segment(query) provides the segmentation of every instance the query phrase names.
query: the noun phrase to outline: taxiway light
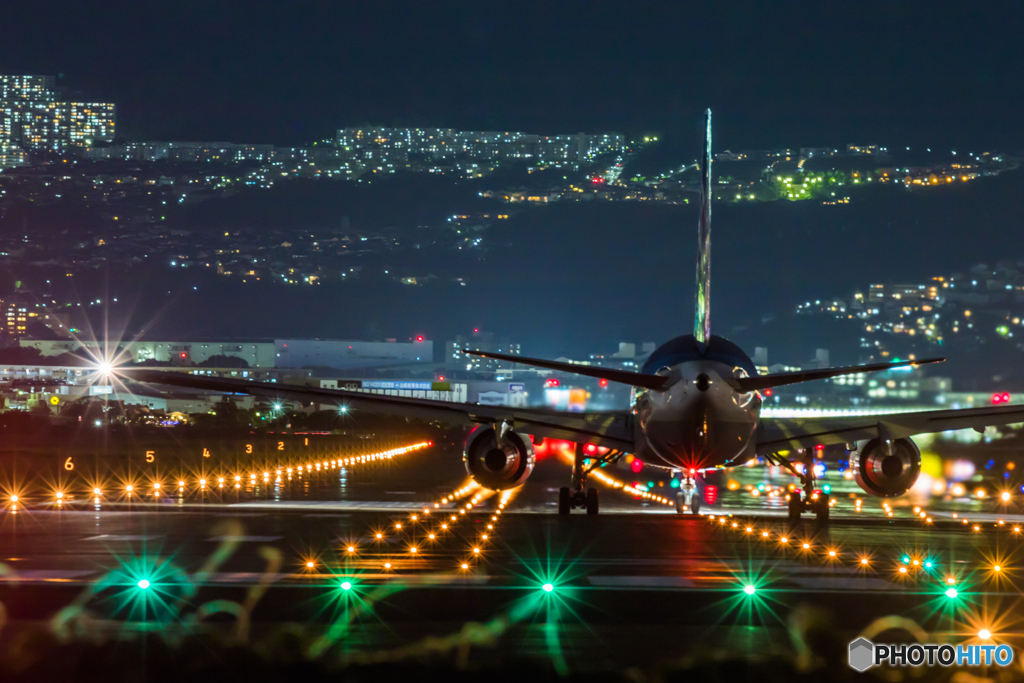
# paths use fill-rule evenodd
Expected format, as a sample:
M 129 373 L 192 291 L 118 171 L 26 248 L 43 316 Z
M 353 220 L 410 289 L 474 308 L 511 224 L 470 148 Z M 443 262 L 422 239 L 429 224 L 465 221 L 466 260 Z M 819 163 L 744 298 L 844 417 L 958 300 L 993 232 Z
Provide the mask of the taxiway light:
M 355 552 L 355 547 L 353 546 L 349 546 L 347 549 L 348 552 L 351 553 Z
M 761 535 L 765 538 L 769 537 L 769 533 L 767 531 L 763 531 Z
M 10 501 L 13 503 L 17 503 L 19 499 L 20 498 L 16 495 L 11 495 L 10 497 Z
M 929 569 L 933 566 L 932 562 L 928 561 L 926 561 L 924 566 Z
M 810 544 L 806 543 L 805 542 L 802 546 L 804 550 L 810 549 Z
M 383 534 L 381 533 L 377 533 L 376 536 L 377 539 L 381 539 L 383 538 Z
M 95 495 L 101 495 L 101 489 L 97 487 L 93 489 L 94 496 Z
M 161 486 L 159 482 L 157 482 L 153 484 L 153 488 L 156 490 L 158 490 L 162 487 Z
M 137 584 L 138 588 L 144 590 L 148 589 L 151 585 L 150 581 L 145 579 L 141 579 Z
M 346 591 L 350 590 L 352 588 L 352 584 L 348 581 L 345 581 L 341 583 L 341 588 Z
M 384 565 L 384 568 L 387 569 L 391 569 L 391 565 L 392 566 L 390 562 L 386 562 Z
M 861 564 L 864 565 L 868 565 L 869 563 L 869 562 L 868 558 L 862 558 L 861 560 Z
M 1005 502 L 1009 501 L 1011 496 L 1010 496 L 1009 492 L 1003 492 L 1001 495 L 1001 499 Z
M 754 595 L 756 591 L 756 587 L 753 585 L 747 585 L 743 588 L 743 592 L 747 595 Z
M 830 550 L 828 553 L 829 556 L 834 558 L 835 556 L 836 558 L 836 551 L 834 550 Z
M 553 591 L 554 589 L 554 585 L 550 583 L 546 583 L 542 585 L 542 590 L 549 593 Z
M 307 561 L 306 563 L 306 567 L 311 569 L 314 568 L 315 565 L 313 561 Z
M 788 542 L 788 538 L 784 536 L 780 538 L 780 542 L 784 544 Z
M 129 494 L 130 493 L 133 491 L 133 486 L 129 484 L 129 485 L 126 486 L 126 490 Z
M 947 583 L 950 585 L 954 585 L 956 583 L 956 579 L 953 577 L 948 577 L 947 579 Z
M 978 637 L 984 640 L 987 640 L 991 638 L 991 632 L 987 629 L 981 629 L 978 633 Z
M 415 553 L 417 552 L 417 548 L 414 546 L 410 548 L 410 553 Z
M 401 523 L 396 523 L 395 527 L 400 530 L 402 527 Z
M 473 550 L 474 554 L 479 554 L 480 552 L 480 548 L 476 547 L 474 547 Z
M 996 572 L 1000 572 L 1001 570 L 1001 566 L 999 565 L 995 565 L 994 564 L 993 569 Z
M 469 565 L 466 563 L 462 563 L 461 566 L 462 569 L 465 570 L 469 568 Z
M 907 572 L 907 568 L 903 566 L 900 566 L 899 568 L 899 572 L 903 574 L 906 574 Z
M 428 538 L 432 540 L 435 539 L 435 535 L 434 533 L 430 533 Z
M 957 598 L 958 592 L 956 588 L 951 588 L 947 590 L 946 589 L 945 594 L 948 598 L 953 599 Z

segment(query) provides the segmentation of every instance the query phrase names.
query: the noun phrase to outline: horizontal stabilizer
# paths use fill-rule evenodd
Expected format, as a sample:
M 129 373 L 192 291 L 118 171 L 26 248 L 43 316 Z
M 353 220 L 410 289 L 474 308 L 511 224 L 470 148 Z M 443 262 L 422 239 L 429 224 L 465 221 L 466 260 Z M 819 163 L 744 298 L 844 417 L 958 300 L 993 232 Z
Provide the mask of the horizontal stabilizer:
M 797 383 L 846 375 L 881 371 L 906 366 L 914 366 L 931 363 L 944 362 L 945 358 L 928 359 L 864 365 L 774 374 L 752 377 L 735 378 L 727 380 L 737 391 L 744 393 Z
M 463 353 L 484 358 L 502 360 L 529 366 L 577 374 L 606 380 L 652 390 L 661 391 L 667 388 L 670 380 L 666 377 L 600 367 L 530 358 L 514 355 L 498 353 L 464 350 Z

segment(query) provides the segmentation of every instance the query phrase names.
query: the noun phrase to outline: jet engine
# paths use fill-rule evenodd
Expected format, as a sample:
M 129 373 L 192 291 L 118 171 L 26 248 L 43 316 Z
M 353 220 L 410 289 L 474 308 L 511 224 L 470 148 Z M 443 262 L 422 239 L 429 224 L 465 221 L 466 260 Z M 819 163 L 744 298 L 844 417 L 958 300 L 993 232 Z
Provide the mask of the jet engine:
M 470 434 L 466 442 L 464 457 L 464 462 L 468 472 L 479 485 L 492 490 L 503 490 L 517 487 L 524 483 L 532 472 L 535 464 L 535 456 L 531 439 L 509 429 L 505 434 L 503 444 L 499 445 L 494 428 L 490 427 L 478 426 Z
M 854 472 L 856 481 L 864 491 L 879 497 L 895 497 L 906 493 L 916 482 L 921 470 L 921 454 L 915 443 L 909 438 L 894 439 L 888 446 L 877 438 L 869 441 L 858 451 L 851 456 L 850 465 Z

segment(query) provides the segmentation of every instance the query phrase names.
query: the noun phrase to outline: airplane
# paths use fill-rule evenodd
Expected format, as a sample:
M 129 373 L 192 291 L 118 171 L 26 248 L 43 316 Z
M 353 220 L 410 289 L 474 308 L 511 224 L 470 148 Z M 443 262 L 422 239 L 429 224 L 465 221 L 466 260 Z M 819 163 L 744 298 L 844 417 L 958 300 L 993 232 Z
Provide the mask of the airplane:
M 466 439 L 463 459 L 468 473 L 483 487 L 500 491 L 524 485 L 535 467 L 534 439 L 553 438 L 576 442 L 570 485 L 559 490 L 558 513 L 565 516 L 578 507 L 595 516 L 599 511 L 598 489 L 586 487 L 588 474 L 631 453 L 643 462 L 672 470 L 683 482 L 675 500 L 677 512 L 699 513 L 698 481 L 710 471 L 732 467 L 761 456 L 769 465 L 784 467 L 800 479 L 802 490 L 789 494 L 788 517 L 797 521 L 806 511 L 827 522 L 830 508 L 829 493 L 816 489 L 813 461 L 814 447 L 845 443 L 852 451 L 850 466 L 864 491 L 878 497 L 896 497 L 909 491 L 921 471 L 921 456 L 912 435 L 1024 422 L 1024 406 L 1013 405 L 864 416 L 781 418 L 760 416 L 764 391 L 775 387 L 834 377 L 944 361 L 938 358 L 759 375 L 750 357 L 734 343 L 710 332 L 711 165 L 711 109 L 707 110 L 703 153 L 697 263 L 694 331 L 666 342 L 652 352 L 638 372 L 566 363 L 465 349 L 466 354 L 591 377 L 632 386 L 629 410 L 573 413 L 542 409 L 479 405 L 209 377 L 154 370 L 117 370 L 117 374 L 144 382 L 343 406 L 350 415 L 366 410 L 472 427 Z M 585 454 L 588 444 L 609 450 L 596 458 Z

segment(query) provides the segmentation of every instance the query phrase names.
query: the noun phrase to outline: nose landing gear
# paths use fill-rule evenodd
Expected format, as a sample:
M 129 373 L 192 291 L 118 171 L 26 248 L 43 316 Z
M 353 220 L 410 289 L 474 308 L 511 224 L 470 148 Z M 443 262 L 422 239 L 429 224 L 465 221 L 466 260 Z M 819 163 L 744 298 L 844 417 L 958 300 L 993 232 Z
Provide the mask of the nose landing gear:
M 680 487 L 680 491 L 676 494 L 675 505 L 676 512 L 680 514 L 688 511 L 694 514 L 699 514 L 700 502 L 700 495 L 697 489 L 695 477 L 687 476 L 682 481 Z

